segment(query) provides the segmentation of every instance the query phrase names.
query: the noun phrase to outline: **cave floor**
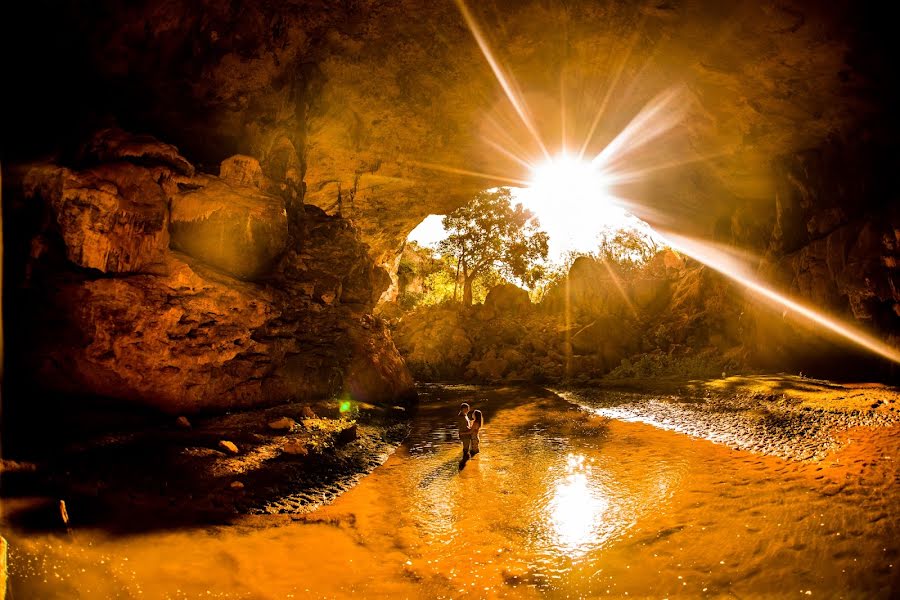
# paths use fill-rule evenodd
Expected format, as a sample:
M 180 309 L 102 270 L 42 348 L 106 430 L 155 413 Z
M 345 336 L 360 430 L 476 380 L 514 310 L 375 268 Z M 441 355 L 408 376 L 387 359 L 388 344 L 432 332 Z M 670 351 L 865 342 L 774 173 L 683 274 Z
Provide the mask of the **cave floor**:
M 388 461 L 330 505 L 306 515 L 249 516 L 230 526 L 170 529 L 115 535 L 101 529 L 77 528 L 67 533 L 37 533 L 4 527 L 10 542 L 10 574 L 14 598 L 142 597 L 207 598 L 376 597 L 617 596 L 660 597 L 681 594 L 692 597 L 893 597 L 900 588 L 900 523 L 896 506 L 900 485 L 900 430 L 895 426 L 852 428 L 844 443 L 818 460 L 792 460 L 740 450 L 644 423 L 610 419 L 594 406 L 587 410 L 546 391 L 511 387 L 427 386 L 409 436 Z M 456 405 L 465 399 L 486 413 L 481 454 L 460 466 L 460 445 L 454 439 Z

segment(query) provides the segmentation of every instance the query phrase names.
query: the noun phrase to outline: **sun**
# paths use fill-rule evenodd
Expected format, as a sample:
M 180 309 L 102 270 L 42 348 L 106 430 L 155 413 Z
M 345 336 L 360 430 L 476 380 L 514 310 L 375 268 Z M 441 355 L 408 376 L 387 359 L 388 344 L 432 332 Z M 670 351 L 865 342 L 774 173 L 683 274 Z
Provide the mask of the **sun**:
M 595 252 L 598 245 L 598 233 L 605 229 L 617 229 L 630 226 L 633 219 L 618 203 L 610 193 L 607 177 L 590 162 L 562 153 L 535 167 L 531 174 L 529 187 L 512 189 L 516 200 L 535 213 L 542 229 L 548 233 L 550 240 L 550 259 L 558 259 L 570 252 Z
M 532 171 L 530 187 L 543 194 L 562 195 L 583 199 L 596 198 L 606 194 L 606 187 L 601 173 L 594 168 L 588 161 L 581 160 L 562 154 L 539 165 Z

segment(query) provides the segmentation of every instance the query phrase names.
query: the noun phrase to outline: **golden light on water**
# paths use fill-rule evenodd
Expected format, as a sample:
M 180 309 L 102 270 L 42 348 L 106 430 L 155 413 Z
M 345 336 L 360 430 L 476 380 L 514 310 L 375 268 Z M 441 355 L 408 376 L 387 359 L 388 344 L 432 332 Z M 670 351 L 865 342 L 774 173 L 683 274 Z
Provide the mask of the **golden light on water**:
M 608 507 L 608 501 L 604 498 L 590 485 L 591 465 L 586 462 L 584 455 L 568 454 L 563 477 L 554 485 L 549 505 L 549 519 L 557 545 L 571 552 L 585 551 L 595 540 L 597 530 Z

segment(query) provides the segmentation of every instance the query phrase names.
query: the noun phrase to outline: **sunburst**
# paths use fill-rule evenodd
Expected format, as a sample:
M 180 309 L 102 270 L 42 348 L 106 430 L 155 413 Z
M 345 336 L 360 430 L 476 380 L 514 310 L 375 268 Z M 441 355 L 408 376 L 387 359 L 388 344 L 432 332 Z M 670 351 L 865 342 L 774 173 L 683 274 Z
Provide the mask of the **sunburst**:
M 480 178 L 519 187 L 515 196 L 535 213 L 552 240 L 569 240 L 568 249 L 591 250 L 596 249 L 596 233 L 603 228 L 623 226 L 635 215 L 644 219 L 663 221 L 664 211 L 620 196 L 611 189 L 619 184 L 636 182 L 654 172 L 716 157 L 724 153 L 690 156 L 636 166 L 635 155 L 639 149 L 660 144 L 684 120 L 689 102 L 685 87 L 673 86 L 662 90 L 636 113 L 624 128 L 595 155 L 588 158 L 587 153 L 602 122 L 636 40 L 636 33 L 630 40 L 621 58 L 613 68 L 609 83 L 584 138 L 575 150 L 566 148 L 567 131 L 566 109 L 561 101 L 562 150 L 553 156 L 535 125 L 535 120 L 508 70 L 503 67 L 491 49 L 480 26 L 463 0 L 456 0 L 457 6 L 500 87 L 524 129 L 540 151 L 539 156 L 528 156 L 512 134 L 493 121 L 494 128 L 505 140 L 487 139 L 486 144 L 530 173 L 530 179 L 471 171 L 450 166 L 419 164 L 427 168 Z M 775 289 L 755 276 L 747 260 L 740 259 L 709 242 L 658 229 L 663 241 L 680 252 L 720 272 L 753 293 L 828 332 L 896 363 L 900 363 L 900 352 L 877 338 L 832 316 L 808 306 Z M 435 230 L 433 219 L 428 226 Z

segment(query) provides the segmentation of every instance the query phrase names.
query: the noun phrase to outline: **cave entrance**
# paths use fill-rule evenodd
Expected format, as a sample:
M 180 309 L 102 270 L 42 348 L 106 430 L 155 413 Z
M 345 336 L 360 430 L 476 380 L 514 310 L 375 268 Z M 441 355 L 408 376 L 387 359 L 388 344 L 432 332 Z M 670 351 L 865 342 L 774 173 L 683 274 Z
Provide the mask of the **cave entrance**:
M 663 240 L 647 223 L 630 213 L 595 180 L 570 168 L 560 173 L 537 173 L 533 186 L 489 188 L 476 195 L 471 202 L 449 215 L 429 215 L 408 235 L 406 248 L 398 269 L 399 301 L 404 309 L 450 301 L 461 301 L 466 304 L 483 302 L 491 288 L 504 283 L 513 284 L 528 291 L 532 301 L 540 301 L 546 291 L 566 275 L 577 257 L 590 257 L 601 260 L 620 270 L 632 270 L 646 263 L 665 247 Z

